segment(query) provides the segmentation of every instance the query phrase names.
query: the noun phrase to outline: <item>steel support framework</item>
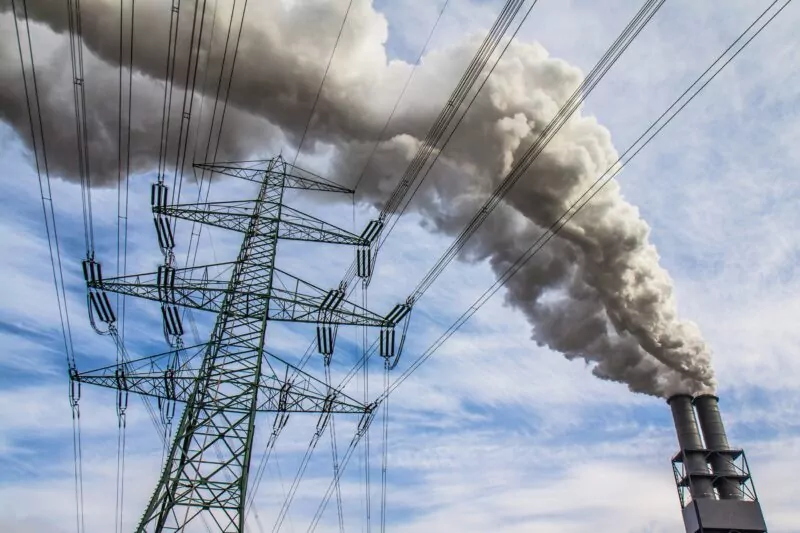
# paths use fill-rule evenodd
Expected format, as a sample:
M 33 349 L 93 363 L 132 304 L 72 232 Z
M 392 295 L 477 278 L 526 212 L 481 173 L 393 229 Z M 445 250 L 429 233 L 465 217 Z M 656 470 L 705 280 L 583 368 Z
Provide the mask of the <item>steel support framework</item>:
M 339 193 L 352 191 L 288 164 L 280 156 L 270 160 L 251 163 L 200 164 L 195 166 L 260 184 L 256 200 L 195 204 L 167 205 L 167 190 L 161 183 L 154 185 L 151 201 L 160 242 L 167 238 L 172 246 L 172 218 L 182 218 L 244 233 L 237 259 L 229 263 L 175 270 L 169 262 L 152 273 L 103 279 L 100 265 L 92 263 L 86 276 L 89 293 L 98 302 L 108 302 L 108 291 L 160 302 L 178 336 L 183 333 L 176 305 L 218 313 L 209 342 L 190 348 L 179 348 L 169 352 L 85 372 L 72 371 L 71 378 L 74 383 L 102 386 L 170 402 L 185 402 L 185 407 L 157 485 L 139 523 L 137 533 L 184 532 L 202 516 L 206 525 L 224 533 L 243 533 L 255 419 L 257 411 L 277 412 L 283 424 L 291 412 L 317 413 L 324 422 L 336 413 L 362 415 L 361 425 L 371 419 L 374 406 L 361 403 L 265 350 L 268 321 L 273 320 L 317 323 L 317 333 L 324 341 L 326 365 L 329 361 L 336 329 L 340 325 L 376 326 L 383 332 L 396 326 L 391 313 L 383 317 L 344 299 L 343 289 L 324 290 L 275 267 L 277 240 L 286 239 L 364 246 L 370 244 L 363 238 L 284 205 L 283 196 L 286 188 Z M 214 267 L 232 270 L 229 281 L 215 280 L 210 274 Z
M 261 378 L 269 303 L 269 298 L 248 298 L 251 293 L 270 295 L 284 188 L 284 176 L 271 167 L 263 176 L 259 192 L 227 290 L 224 294 L 208 348 L 179 425 L 160 480 L 140 522 L 139 532 L 181 531 L 203 511 L 222 532 L 241 532 L 244 528 L 244 509 L 258 395 Z M 210 453 L 212 447 L 216 447 L 220 455 Z

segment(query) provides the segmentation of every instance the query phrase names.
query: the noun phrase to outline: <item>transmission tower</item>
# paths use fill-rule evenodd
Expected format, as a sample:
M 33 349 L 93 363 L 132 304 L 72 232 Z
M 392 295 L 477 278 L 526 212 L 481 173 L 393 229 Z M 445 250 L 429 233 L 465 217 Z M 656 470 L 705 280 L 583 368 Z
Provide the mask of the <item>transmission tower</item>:
M 126 405 L 129 392 L 157 399 L 163 420 L 170 421 L 176 402 L 186 403 L 159 480 L 140 521 L 136 532 L 180 532 L 199 517 L 220 532 L 243 533 L 248 499 L 248 481 L 257 411 L 276 413 L 270 442 L 274 442 L 292 412 L 317 413 L 319 418 L 315 435 L 318 439 L 333 414 L 360 415 L 357 434 L 367 430 L 376 405 L 358 401 L 331 385 L 328 371 L 325 382 L 267 351 L 267 324 L 272 321 L 316 323 L 317 347 L 329 366 L 339 325 L 380 327 L 381 353 L 388 363 L 395 355 L 394 328 L 411 310 L 400 304 L 383 317 L 347 300 L 344 285 L 327 291 L 276 267 L 276 254 L 278 239 L 355 245 L 361 278 L 371 276 L 369 260 L 376 222 L 371 222 L 359 236 L 285 205 L 285 189 L 347 193 L 353 192 L 294 166 L 279 157 L 256 163 L 197 164 L 197 168 L 257 183 L 260 189 L 253 200 L 168 205 L 168 191 L 162 180 L 153 185 L 151 201 L 159 242 L 166 259 L 156 272 L 104 279 L 100 265 L 89 259 L 83 264 L 88 290 L 90 315 L 114 328 L 115 317 L 108 292 L 160 301 L 165 335 L 174 349 L 164 353 L 85 372 L 71 371 L 73 387 L 84 383 L 117 389 L 120 406 Z M 237 259 L 231 263 L 181 268 L 173 267 L 174 220 L 178 218 L 244 233 Z M 217 319 L 207 343 L 185 349 L 182 342 L 183 326 L 179 306 L 217 313 Z M 209 267 L 229 267 L 232 272 L 229 281 L 219 281 L 209 276 Z

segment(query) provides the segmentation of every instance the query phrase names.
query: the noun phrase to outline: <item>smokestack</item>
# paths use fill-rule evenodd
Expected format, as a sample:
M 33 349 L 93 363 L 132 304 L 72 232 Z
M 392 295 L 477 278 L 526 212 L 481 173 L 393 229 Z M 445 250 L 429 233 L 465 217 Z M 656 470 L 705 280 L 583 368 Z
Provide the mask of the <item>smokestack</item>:
M 683 394 L 671 396 L 667 401 L 671 409 L 681 452 L 686 469 L 690 491 L 693 500 L 701 498 L 714 498 L 712 481 L 706 461 L 700 434 L 692 405 L 692 396 Z
M 718 408 L 718 398 L 707 393 L 693 399 L 690 395 L 680 394 L 670 397 L 667 401 L 671 409 L 681 450 L 672 460 L 682 510 L 686 533 L 766 533 L 767 529 L 761 508 L 756 496 L 743 450 L 730 448 Z M 697 419 L 705 440 L 705 448 L 701 439 Z M 691 499 L 686 498 L 685 491 L 688 486 Z
M 711 452 L 710 461 L 715 477 L 718 478 L 716 485 L 721 499 L 742 499 L 743 495 L 739 481 L 740 477 L 735 468 L 734 459 L 737 451 L 730 448 L 718 405 L 718 397 L 710 394 L 695 396 L 694 403 L 706 446 Z

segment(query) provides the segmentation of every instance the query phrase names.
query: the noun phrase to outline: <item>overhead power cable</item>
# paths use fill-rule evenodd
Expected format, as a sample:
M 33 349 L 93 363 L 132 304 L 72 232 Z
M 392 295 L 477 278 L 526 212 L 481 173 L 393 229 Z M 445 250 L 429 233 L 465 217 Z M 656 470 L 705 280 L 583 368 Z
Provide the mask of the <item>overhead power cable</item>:
M 224 122 L 229 102 L 234 75 L 244 24 L 248 4 L 248 0 L 244 0 L 238 27 L 231 64 L 230 73 L 228 77 L 227 85 L 215 144 L 214 155 L 212 161 L 217 161 L 217 157 L 223 130 Z M 231 20 L 229 24 L 229 36 L 235 9 L 236 0 L 234 2 L 234 9 L 232 9 Z M 217 100 L 219 97 L 219 85 L 217 91 Z M 207 147 L 206 155 L 208 155 L 208 145 Z M 226 41 L 226 50 L 227 48 L 227 39 Z M 209 191 L 207 190 L 206 198 Z
M 180 0 L 172 0 L 172 5 L 170 11 L 170 20 L 168 32 L 167 52 L 166 56 L 164 94 L 162 104 L 162 113 L 159 148 L 158 165 L 158 181 L 162 184 L 165 178 L 166 165 L 170 125 L 170 113 L 172 105 L 172 95 L 174 87 L 175 65 L 175 61 L 177 53 L 177 41 L 180 18 Z
M 220 96 L 223 85 L 225 66 L 228 55 L 230 40 L 232 34 L 234 17 L 236 10 L 237 0 L 234 0 L 231 11 L 220 68 L 220 73 L 218 78 L 213 107 L 206 144 L 203 161 L 209 161 L 209 156 L 211 152 L 212 138 L 214 138 L 214 128 Z M 247 0 L 244 0 L 239 23 L 239 28 L 236 36 L 229 75 L 215 142 L 212 161 L 216 161 L 219 149 L 228 103 L 230 96 L 235 67 L 239 49 L 245 16 L 247 9 Z M 186 265 L 193 267 L 196 263 L 200 237 L 202 233 L 202 224 L 197 224 L 197 232 L 193 221 L 189 246 L 187 250 Z M 203 187 L 206 177 L 206 169 L 202 170 L 199 181 L 197 201 L 200 202 L 203 194 Z M 209 198 L 212 182 L 209 176 L 203 202 L 207 202 Z M 196 235 L 194 250 L 192 252 L 192 238 Z M 195 163 L 198 155 L 195 153 Z
M 210 34 L 208 42 L 208 50 L 203 75 L 199 116 L 196 122 L 195 131 L 193 138 L 193 163 L 198 162 L 198 148 L 200 143 L 201 131 L 206 104 L 206 95 L 208 88 L 210 61 L 212 54 L 214 41 L 214 37 L 216 29 L 218 0 L 214 0 L 214 5 L 211 16 L 212 17 Z M 192 221 L 189 242 L 187 249 L 185 262 L 184 266 L 189 266 L 191 257 L 193 257 L 193 246 L 199 245 L 202 224 Z M 199 179 L 195 170 L 195 180 L 198 185 L 198 191 L 196 203 L 201 203 L 203 196 L 203 189 L 205 174 L 205 169 L 202 169 Z M 213 127 L 213 119 L 209 125 L 209 140 L 211 135 L 211 130 Z M 224 65 L 224 54 L 220 71 Z
M 193 161 L 197 163 L 198 148 L 201 135 L 200 133 L 205 106 L 209 77 L 209 70 L 213 50 L 214 36 L 217 25 L 217 11 L 219 0 L 214 0 L 214 4 L 211 14 L 211 28 L 207 45 L 206 61 L 203 70 L 203 78 L 201 92 L 200 110 L 198 120 L 195 124 L 195 133 L 193 137 L 193 146 L 192 150 L 193 156 Z
M 423 168 L 440 141 L 448 130 L 458 111 L 485 68 L 523 4 L 525 0 L 512 0 L 507 2 L 478 51 L 470 63 L 442 111 L 428 133 L 420 148 L 381 212 L 382 217 L 387 217 L 395 214 L 400 207 L 404 197 L 414 184 Z M 536 2 L 534 1 L 520 23 L 524 22 Z M 500 60 L 499 56 L 495 62 Z
M 365 495 L 366 533 L 371 533 L 371 475 L 370 466 L 371 462 L 370 457 L 370 432 L 368 427 L 364 433 L 363 440 L 365 484 Z M 367 356 L 368 333 L 367 326 L 362 326 L 362 358 L 364 363 L 363 368 L 363 384 L 364 404 L 368 406 L 370 402 L 369 383 L 369 360 Z M 368 284 L 363 281 L 361 285 L 362 295 L 362 308 L 367 308 L 368 300 Z
M 705 71 L 673 102 L 617 160 L 587 188 L 517 260 L 509 266 L 487 290 L 393 382 L 386 393 L 377 399 L 378 403 L 387 397 L 394 391 L 417 369 L 427 360 L 512 277 L 579 212 L 628 164 L 749 44 L 785 9 L 792 0 L 775 0 L 745 29 L 729 47 L 725 49 Z
M 130 0 L 130 32 L 128 46 L 128 64 L 126 68 L 124 58 L 124 0 L 120 0 L 119 76 L 118 123 L 118 165 L 117 188 L 117 224 L 116 277 L 124 276 L 127 272 L 128 232 L 129 190 L 131 163 L 131 135 L 133 58 L 135 27 L 135 0 Z M 126 295 L 117 295 L 117 313 L 120 325 L 119 330 L 120 338 L 124 343 L 126 315 Z M 123 90 L 123 74 L 125 67 L 128 71 L 127 86 L 127 95 Z M 127 118 L 123 128 L 123 113 L 125 96 L 127 96 Z M 121 353 L 117 349 L 117 363 L 121 362 Z
M 31 134 L 31 144 L 38 181 L 49 254 L 64 346 L 64 351 L 68 369 L 75 369 L 75 357 L 63 270 L 57 224 L 54 208 L 45 137 L 38 88 L 26 0 L 11 0 L 12 9 L 18 48 L 27 112 Z M 23 39 L 20 33 L 19 19 L 23 19 L 27 38 Z M 22 5 L 22 15 L 17 10 L 17 1 Z M 26 54 L 30 69 L 30 74 L 26 68 Z M 23 42 L 25 47 L 25 52 L 23 52 Z
M 320 428 L 318 424 L 317 430 L 313 435 L 311 440 L 302 459 L 299 467 L 286 498 L 281 507 L 272 531 L 274 533 L 279 532 L 286 517 L 300 483 L 305 473 L 313 452 L 324 430 L 324 426 Z
M 200 2 L 195 2 L 191 33 L 188 45 L 188 54 L 183 91 L 182 114 L 178 136 L 173 175 L 173 182 L 172 197 L 173 203 L 180 203 L 180 197 L 183 181 L 187 157 L 187 150 L 192 113 L 194 105 L 198 67 L 205 24 L 207 0 L 203 0 L 202 9 L 198 9 Z M 199 29 L 196 33 L 196 28 L 198 21 L 198 12 L 200 16 Z M 172 222 L 174 229 L 176 224 L 176 218 Z M 195 42 L 195 32 L 198 37 Z
M 315 112 L 334 56 L 339 44 L 352 4 L 352 0 L 349 0 L 347 7 L 334 44 L 325 69 L 307 120 L 292 164 L 296 165 L 300 153 Z
M 67 7 L 71 68 L 73 79 L 73 95 L 76 124 L 76 135 L 79 177 L 81 186 L 84 229 L 84 233 L 86 248 L 86 257 L 90 259 L 94 258 L 94 239 L 92 205 L 91 177 L 89 151 L 88 132 L 86 113 L 85 80 L 84 73 L 82 27 L 80 0 L 67 0 Z
M 125 129 L 123 125 L 124 94 L 123 87 L 123 72 L 125 68 L 124 55 L 124 26 L 125 1 L 120 0 L 119 35 L 119 56 L 118 141 L 117 209 L 116 273 L 117 277 L 126 275 L 127 269 L 128 217 L 129 207 L 130 149 L 131 116 L 132 112 L 132 82 L 134 37 L 135 29 L 134 20 L 135 0 L 130 0 L 130 23 L 128 76 L 127 85 L 127 120 Z M 127 425 L 125 412 L 118 409 L 117 490 L 116 496 L 115 531 L 121 531 L 123 527 L 126 438 Z M 116 361 L 118 365 L 124 363 L 123 352 L 119 346 L 124 343 L 126 314 L 126 295 L 117 295 L 116 303 L 119 320 L 119 333 L 121 342 L 116 351 Z M 127 148 L 126 154 L 123 158 L 123 147 Z M 123 166 L 125 170 L 123 177 Z
M 380 144 L 384 140 L 384 136 L 412 80 L 414 75 L 426 52 L 436 30 L 449 3 L 449 0 L 445 0 L 431 29 L 409 73 L 388 117 L 382 128 L 364 165 L 352 189 L 357 192 L 359 187 L 363 180 L 370 164 Z
M 17 0 L 11 0 L 11 5 L 20 62 L 21 74 L 31 135 L 31 145 L 38 181 L 49 254 L 68 372 L 72 374 L 76 368 L 72 335 L 63 271 L 57 225 L 54 209 L 45 137 L 38 88 L 29 19 L 26 0 L 21 0 L 22 14 L 17 9 Z M 79 404 L 80 392 L 79 386 L 71 384 L 69 395 L 72 416 L 74 484 L 76 519 L 76 531 L 80 533 L 85 532 L 82 463 L 82 453 Z M 19 20 L 24 20 L 26 39 L 21 38 Z M 26 59 L 30 66 L 30 77 L 26 66 Z
M 270 457 L 274 449 L 275 443 L 280 432 L 288 420 L 288 413 L 276 413 L 272 431 L 266 445 L 265 450 L 261 458 L 254 477 L 254 481 L 252 487 L 249 491 L 248 499 L 246 503 L 246 517 L 253 509 L 253 505 Z
M 338 478 L 339 472 L 339 464 L 337 444 L 335 428 L 335 417 L 331 414 L 329 424 L 330 428 L 331 448 L 331 452 L 334 478 Z M 337 514 L 340 533 L 344 533 L 344 523 L 342 497 L 340 484 L 337 480 L 336 485 Z M 326 384 L 328 388 L 327 394 L 332 394 L 332 385 L 331 380 L 330 365 L 325 365 L 325 372 Z
M 388 438 L 389 408 L 388 389 L 390 385 L 390 377 L 389 379 L 390 366 L 387 359 L 384 365 L 384 395 L 386 396 L 383 401 L 382 454 L 381 483 L 381 533 L 386 533 L 386 528 L 387 499 L 388 451 Z
M 335 489 L 335 485 L 339 482 L 341 476 L 354 452 L 358 446 L 359 442 L 369 428 L 374 415 L 374 411 L 361 421 L 355 435 L 353 436 L 349 445 L 341 459 L 338 475 L 332 479 L 313 517 L 307 533 L 313 533 L 316 529 Z

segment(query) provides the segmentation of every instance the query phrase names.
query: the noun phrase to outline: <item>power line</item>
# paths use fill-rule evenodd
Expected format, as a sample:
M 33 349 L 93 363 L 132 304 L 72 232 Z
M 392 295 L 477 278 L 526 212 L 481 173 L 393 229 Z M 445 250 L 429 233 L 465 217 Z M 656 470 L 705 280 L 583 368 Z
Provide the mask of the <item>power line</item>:
M 131 130 L 132 108 L 132 86 L 134 52 L 135 18 L 135 0 L 130 0 L 131 11 L 128 69 L 128 100 L 127 104 L 126 139 L 125 177 L 124 178 L 125 188 L 124 199 L 123 239 L 122 254 L 123 258 L 122 267 L 122 275 L 127 274 L 128 240 L 129 189 L 131 173 Z M 125 337 L 126 307 L 126 300 L 123 294 L 120 317 L 121 329 L 120 327 L 121 338 L 124 343 Z
M 78 166 L 81 186 L 85 244 L 87 259 L 94 259 L 94 237 L 92 207 L 91 174 L 90 167 L 88 131 L 86 112 L 85 83 L 84 73 L 82 27 L 80 0 L 67 0 L 67 9 L 69 33 L 71 68 L 73 79 L 73 94 L 75 113 Z
M 119 13 L 118 90 L 118 138 L 117 199 L 116 240 L 116 276 L 124 275 L 127 267 L 127 228 L 129 171 L 125 176 L 123 189 L 123 102 L 124 28 L 124 0 L 119 1 Z M 118 401 L 117 411 L 118 420 L 116 499 L 115 504 L 115 531 L 120 532 L 123 526 L 124 506 L 124 480 L 127 424 L 125 412 Z M 116 350 L 116 362 L 120 365 L 123 361 L 123 351 L 119 348 L 124 341 L 125 325 L 125 295 L 117 295 L 116 303 L 120 326 L 120 342 Z M 127 125 L 128 147 L 130 134 L 130 101 L 132 97 L 132 60 L 129 69 L 128 89 L 129 109 Z M 131 58 L 133 53 L 133 0 L 131 0 L 131 21 L 130 50 Z M 130 153 L 125 159 L 130 160 Z
M 352 190 L 357 191 L 376 152 L 379 145 L 384 140 L 384 136 L 401 102 L 426 51 L 448 5 L 450 0 L 445 0 L 431 29 L 419 53 L 386 121 L 383 126 L 355 184 Z
M 26 34 L 26 47 L 30 68 L 31 82 L 29 86 L 23 50 L 23 40 L 20 34 L 16 1 L 11 0 L 12 11 L 20 61 L 21 72 L 31 136 L 31 144 L 38 181 L 44 221 L 62 335 L 68 371 L 71 375 L 76 370 L 74 350 L 61 257 L 56 218 L 54 211 L 45 137 L 40 102 L 27 5 L 26 0 L 21 0 Z M 80 393 L 79 386 L 71 385 L 69 395 L 72 414 L 74 483 L 76 514 L 76 531 L 80 533 L 85 530 L 80 422 L 80 414 L 78 404 Z M 33 94 L 31 99 L 31 87 Z
M 208 161 L 216 116 L 224 77 L 225 62 L 227 58 L 237 1 L 234 0 L 231 11 L 221 63 L 214 103 L 205 150 L 204 161 Z M 241 16 L 238 34 L 235 42 L 231 67 L 216 138 L 214 145 L 214 151 L 213 160 L 216 161 L 223 129 L 226 112 L 230 96 L 234 72 L 247 6 L 247 0 L 245 0 Z M 191 244 L 194 233 L 195 223 L 193 222 L 189 245 L 186 258 L 186 266 L 194 266 L 196 263 L 200 237 L 202 232 L 202 224 L 198 227 L 193 256 Z M 197 201 L 200 202 L 203 192 L 203 186 L 207 169 L 203 168 L 199 182 Z M 212 184 L 210 174 L 205 194 L 204 202 L 208 201 Z M 191 264 L 188 258 L 192 255 Z
M 338 475 L 339 477 L 335 477 L 330 483 L 313 517 L 307 533 L 313 533 L 318 525 L 334 490 L 335 484 L 339 482 L 339 478 L 345 469 L 353 453 L 358 446 L 359 441 L 361 440 L 369 428 L 374 416 L 374 410 L 359 423 L 357 430 L 344 454 L 343 454 Z
M 318 89 L 306 124 L 292 164 L 296 165 L 300 153 L 317 106 L 326 79 L 342 34 L 348 16 L 352 5 L 352 0 L 349 0 L 347 7 L 333 47 L 330 55 L 321 81 Z
M 166 57 L 164 94 L 162 105 L 162 115 L 158 162 L 158 182 L 163 183 L 165 175 L 170 123 L 170 113 L 171 109 L 172 93 L 174 86 L 175 64 L 175 57 L 177 54 L 177 39 L 180 17 L 180 0 L 172 0 L 172 4 L 170 12 L 170 21 L 168 33 L 167 53 Z
M 203 0 L 202 10 L 200 10 L 200 25 L 196 45 L 194 39 L 197 20 L 199 2 L 195 2 L 191 34 L 189 41 L 189 49 L 183 93 L 182 114 L 181 126 L 178 139 L 173 176 L 173 189 L 172 193 L 173 203 L 180 203 L 180 199 L 187 157 L 187 150 L 192 112 L 194 104 L 198 67 L 206 15 L 207 0 Z M 173 218 L 173 228 L 178 221 Z M 192 55 L 194 51 L 194 62 L 192 62 Z
M 338 478 L 339 472 L 339 465 L 337 444 L 335 428 L 335 417 L 331 415 L 329 423 L 329 430 L 331 441 L 331 450 L 333 466 L 333 473 L 335 478 Z M 340 483 L 337 481 L 335 489 L 337 502 L 337 514 L 340 533 L 344 533 L 344 524 L 341 488 Z M 333 389 L 331 380 L 330 365 L 325 365 L 325 372 L 326 384 L 328 388 L 329 395 Z
M 214 6 L 212 12 L 211 30 L 208 42 L 208 52 L 206 55 L 206 60 L 203 72 L 203 81 L 202 86 L 199 118 L 196 125 L 193 146 L 193 160 L 197 162 L 198 146 L 200 135 L 200 128 L 202 124 L 203 113 L 205 108 L 205 104 L 208 82 L 209 67 L 211 58 L 211 53 L 214 41 L 214 36 L 216 28 L 218 0 L 214 0 Z
M 223 104 L 220 122 L 215 143 L 215 148 L 213 160 L 216 162 L 223 129 L 224 122 L 228 106 L 232 85 L 236 63 L 240 46 L 241 38 L 243 32 L 244 22 L 248 4 L 248 0 L 244 0 L 241 16 L 239 23 L 238 30 L 234 47 L 234 51 L 231 64 L 231 68 L 226 89 L 225 98 Z M 231 24 L 233 19 L 231 17 Z M 233 17 L 233 9 L 232 14 Z
M 448 130 L 451 123 L 491 57 L 526 0 L 509 0 L 504 6 L 483 42 L 468 66 L 434 124 L 429 131 L 423 143 L 381 212 L 382 218 L 390 217 L 396 213 L 407 193 L 416 182 L 420 173 L 426 165 L 439 142 Z M 537 0 L 534 0 L 520 22 L 517 29 L 525 22 Z M 493 64 L 496 65 L 502 57 L 502 51 Z M 438 150 L 446 148 L 447 140 Z M 469 104 L 462 114 L 469 112 Z
M 72 370 L 75 366 L 74 349 L 66 293 L 56 219 L 53 204 L 50 176 L 38 88 L 26 0 L 21 0 L 27 37 L 26 46 L 30 63 L 31 83 L 29 87 L 22 46 L 23 41 L 20 35 L 16 2 L 12 0 L 12 8 L 18 47 L 28 117 L 31 130 L 31 140 L 35 166 L 38 180 L 49 253 L 58 308 L 65 353 L 68 368 Z M 33 94 L 31 99 L 31 86 Z
M 379 219 L 383 221 L 394 216 L 400 208 L 412 187 L 416 186 L 411 195 L 416 191 L 425 179 L 438 158 L 438 154 L 445 149 L 460 121 L 450 130 L 450 125 L 499 44 L 526 0 L 508 0 L 501 11 L 483 42 L 468 66 L 459 82 L 416 153 L 381 212 Z M 505 47 L 499 55 L 472 100 L 461 113 L 461 119 L 468 113 L 475 98 L 492 73 L 505 51 Z M 518 24 L 515 35 L 527 19 L 537 0 L 534 0 Z M 397 222 L 393 222 L 389 229 L 380 236 L 378 248 L 383 244 Z M 345 278 L 348 282 L 353 279 L 356 273 L 355 261 L 348 271 Z M 440 147 L 439 142 L 449 129 L 450 133 Z M 427 166 L 427 169 L 420 180 L 419 175 Z
M 371 491 L 370 450 L 370 439 L 369 426 L 364 433 L 363 440 L 365 484 L 365 500 L 366 532 L 371 533 Z M 367 340 L 368 332 L 366 327 L 362 327 L 362 357 L 364 362 L 363 369 L 363 392 L 364 402 L 366 405 L 370 401 L 369 394 L 369 361 L 367 357 Z M 361 285 L 362 297 L 362 307 L 367 309 L 368 297 L 368 284 L 363 281 Z
M 389 431 L 388 427 L 389 419 L 389 409 L 388 388 L 390 384 L 389 377 L 390 366 L 387 359 L 384 365 L 384 395 L 388 396 L 383 400 L 382 453 L 381 484 L 381 533 L 385 533 L 386 529 L 387 486 L 388 468 L 388 441 Z
M 206 55 L 206 61 L 203 73 L 203 80 L 201 92 L 200 112 L 196 125 L 193 143 L 193 162 L 197 162 L 198 150 L 200 138 L 200 132 L 203 120 L 208 82 L 209 68 L 216 27 L 218 0 L 214 0 L 214 6 L 212 12 L 212 22 L 208 45 L 209 52 Z M 190 235 L 185 262 L 185 266 L 189 266 L 189 261 L 192 256 L 192 243 L 199 244 L 200 234 L 202 230 L 202 226 L 193 221 L 191 226 Z M 205 170 L 203 170 L 198 180 L 195 171 L 195 179 L 198 184 L 198 193 L 196 202 L 200 202 L 202 198 L 202 192 L 205 174 Z M 209 138 L 211 134 L 210 130 L 213 128 L 213 119 L 209 126 Z

